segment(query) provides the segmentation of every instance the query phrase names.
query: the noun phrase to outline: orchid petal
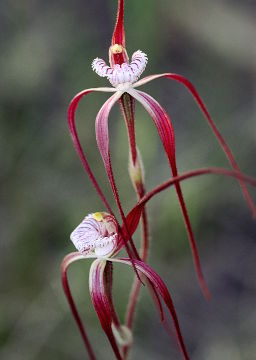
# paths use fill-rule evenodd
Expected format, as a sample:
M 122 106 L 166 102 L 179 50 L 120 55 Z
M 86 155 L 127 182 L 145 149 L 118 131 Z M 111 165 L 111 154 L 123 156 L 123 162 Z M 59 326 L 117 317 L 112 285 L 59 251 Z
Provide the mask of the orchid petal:
M 93 91 L 105 91 L 117 92 L 108 100 L 113 104 L 119 99 L 122 94 L 123 93 L 112 88 L 97 88 L 85 90 L 77 94 L 73 99 L 70 104 L 68 111 L 68 122 L 71 135 L 74 145 L 82 162 L 84 167 L 88 174 L 95 188 L 110 214 L 114 214 L 100 187 L 92 172 L 92 171 L 87 161 L 80 142 L 77 132 L 75 124 L 75 113 L 78 105 L 82 97 L 88 94 Z M 125 243 L 126 248 L 129 256 L 131 256 L 130 250 L 127 244 Z M 133 245 L 134 249 L 136 247 Z M 113 102 L 113 98 L 115 99 Z M 124 219 L 125 221 L 125 216 Z M 113 105 L 109 109 L 109 110 Z
M 142 209 L 145 205 L 153 196 L 157 194 L 178 182 L 194 177 L 205 175 L 209 174 L 222 175 L 235 178 L 241 181 L 246 182 L 252 186 L 256 188 L 256 179 L 252 177 L 245 175 L 239 171 L 240 172 L 235 172 L 231 170 L 222 168 L 203 168 L 201 169 L 193 170 L 185 173 L 181 175 L 175 177 L 169 180 L 158 186 L 143 197 L 133 209 L 135 209 L 138 207 Z M 135 230 L 137 219 L 138 219 L 137 210 L 135 211 L 136 215 L 135 217 L 130 213 L 134 210 L 131 210 L 127 217 L 127 223 L 132 225 L 132 230 L 136 231 Z
M 105 61 L 99 58 L 94 59 L 92 63 L 92 68 L 98 75 L 102 77 L 106 77 L 114 87 L 120 87 L 126 88 L 130 84 L 136 82 L 142 73 L 145 69 L 147 62 L 147 55 L 139 50 L 133 54 L 132 58 L 132 62 L 129 64 L 126 62 L 121 63 L 121 66 L 119 63 L 115 64 L 111 67 L 107 65 Z M 114 50 L 110 50 L 113 57 L 114 56 L 113 51 Z
M 178 341 L 181 351 L 183 355 L 184 359 L 188 360 L 189 358 L 184 342 L 181 332 L 178 320 L 171 296 L 164 282 L 160 276 L 148 265 L 142 261 L 135 259 L 134 260 L 135 265 L 137 270 L 143 273 L 153 285 L 156 290 L 163 300 L 167 307 L 172 318 L 177 336 Z M 122 263 L 129 265 L 132 265 L 130 259 L 126 259 L 122 258 L 120 259 L 115 258 L 110 261 Z
M 133 235 L 137 228 L 139 223 L 141 214 L 144 207 L 149 200 L 156 195 L 169 187 L 174 185 L 179 182 L 195 177 L 209 174 L 222 175 L 235 178 L 241 181 L 246 182 L 252 186 L 256 188 L 256 179 L 252 177 L 245 175 L 240 172 L 235 172 L 227 169 L 221 168 L 203 168 L 187 172 L 181 175 L 175 177 L 167 181 L 156 187 L 151 191 L 146 194 L 133 208 L 128 214 L 126 218 L 126 221 L 130 234 Z
M 89 283 L 89 287 L 92 300 L 94 307 L 103 329 L 106 334 L 114 352 L 118 360 L 122 360 L 119 350 L 112 328 L 112 320 L 113 322 L 112 314 L 112 310 L 109 304 L 109 298 L 106 292 L 106 288 L 105 279 L 104 273 L 106 268 L 107 262 L 99 259 L 94 261 L 90 268 Z
M 136 163 L 137 153 L 136 148 L 135 127 L 134 125 L 135 121 L 135 102 L 134 98 L 129 95 L 128 93 L 124 93 L 121 98 L 120 101 L 120 105 L 125 121 L 127 129 L 129 144 L 130 148 L 130 152 L 132 159 L 134 165 Z
M 101 189 L 90 167 L 86 158 L 79 139 L 77 132 L 75 121 L 75 116 L 77 107 L 81 99 L 86 95 L 92 92 L 114 92 L 117 90 L 113 88 L 93 88 L 91 89 L 83 90 L 74 97 L 71 102 L 68 109 L 68 123 L 71 136 L 73 142 L 78 155 L 81 160 L 84 167 L 96 190 L 99 196 L 106 207 L 111 214 L 113 213 L 110 206 Z
M 122 65 L 124 63 L 128 63 L 128 56 L 125 47 L 125 42 L 124 21 L 124 0 L 118 0 L 118 5 L 117 18 L 114 31 L 113 33 L 111 46 L 109 50 L 109 59 L 111 67 L 116 64 Z
M 123 238 L 126 249 L 130 257 L 132 258 L 130 250 L 126 239 L 128 238 L 135 256 L 139 258 L 137 251 L 132 239 L 129 235 L 129 231 L 126 227 L 126 221 L 125 217 L 120 201 L 114 177 L 111 162 L 109 148 L 109 143 L 108 120 L 110 111 L 113 106 L 120 97 L 121 97 L 122 93 L 118 92 L 105 102 L 105 103 L 100 110 L 96 118 L 96 122 L 95 126 L 96 130 L 96 137 L 98 146 L 108 177 L 119 211 L 123 222 L 123 226 L 125 229 L 125 236 Z
M 131 90 L 129 93 L 143 105 L 146 110 L 152 118 L 156 126 L 163 145 L 167 156 L 169 161 L 173 176 L 177 176 L 178 174 L 176 163 L 175 148 L 175 139 L 174 132 L 171 121 L 167 113 L 160 105 L 157 101 L 147 94 L 143 92 L 139 91 Z M 189 239 L 198 278 L 200 285 L 205 296 L 208 300 L 210 298 L 210 294 L 204 279 L 203 273 L 201 267 L 199 256 L 193 232 L 188 213 L 179 182 L 175 184 L 175 185 L 178 198 L 182 212 L 183 217 L 186 227 Z
M 112 41 L 112 45 L 118 44 L 123 46 L 125 49 L 125 41 L 124 22 L 124 0 L 119 0 L 118 3 L 117 19 L 116 21 L 115 28 L 113 34 Z
M 107 77 L 111 75 L 113 75 L 113 69 L 109 66 L 108 66 L 104 60 L 99 58 L 95 58 L 92 63 L 92 67 L 93 71 L 95 71 L 99 76 L 103 77 Z
M 118 343 L 122 346 L 127 346 L 131 345 L 132 341 L 132 334 L 129 328 L 130 327 L 124 326 L 126 325 L 121 325 L 117 314 L 114 305 L 112 293 L 113 273 L 113 266 L 112 262 L 108 261 L 106 265 L 104 273 L 104 277 L 105 291 L 107 295 L 112 318 L 112 329 L 115 337 Z
M 71 292 L 68 282 L 67 273 L 67 271 L 70 265 L 75 261 L 85 259 L 85 257 L 79 253 L 78 252 L 74 252 L 69 254 L 63 259 L 61 267 L 62 278 L 62 282 L 63 288 L 74 318 L 76 322 L 88 353 L 90 358 L 90 360 L 96 360 L 96 358 L 93 351 L 85 330 L 81 319 L 74 301 Z
M 231 165 L 235 171 L 240 172 L 240 170 L 231 150 L 224 139 L 220 132 L 216 126 L 205 105 L 199 94 L 193 84 L 188 80 L 184 77 L 178 74 L 172 73 L 164 73 L 162 74 L 152 75 L 144 78 L 133 84 L 133 87 L 137 87 L 145 84 L 153 80 L 164 77 L 168 79 L 176 81 L 184 85 L 194 98 L 197 104 L 204 116 L 216 137 L 225 154 Z M 246 185 L 243 181 L 239 180 L 240 184 L 245 200 L 246 200 L 254 218 L 256 218 L 256 209 L 253 201 L 249 193 Z

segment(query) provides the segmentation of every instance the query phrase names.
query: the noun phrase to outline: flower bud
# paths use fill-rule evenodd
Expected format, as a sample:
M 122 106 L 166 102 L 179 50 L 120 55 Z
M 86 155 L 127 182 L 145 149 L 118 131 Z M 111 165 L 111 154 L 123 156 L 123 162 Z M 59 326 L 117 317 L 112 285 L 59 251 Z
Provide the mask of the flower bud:
M 85 218 L 70 235 L 71 240 L 79 252 L 85 255 L 94 255 L 98 257 L 103 257 L 110 256 L 116 248 L 118 235 L 117 234 L 117 224 L 115 218 L 111 215 L 107 213 L 103 212 L 96 212 L 85 217 Z
M 115 326 L 112 322 L 112 330 L 116 340 L 120 346 L 128 346 L 132 344 L 133 338 L 131 330 L 126 326 L 125 325 Z
M 135 165 L 130 154 L 129 161 L 129 174 L 135 190 L 139 187 L 144 184 L 144 170 L 142 160 L 138 148 L 137 151 L 137 155 Z

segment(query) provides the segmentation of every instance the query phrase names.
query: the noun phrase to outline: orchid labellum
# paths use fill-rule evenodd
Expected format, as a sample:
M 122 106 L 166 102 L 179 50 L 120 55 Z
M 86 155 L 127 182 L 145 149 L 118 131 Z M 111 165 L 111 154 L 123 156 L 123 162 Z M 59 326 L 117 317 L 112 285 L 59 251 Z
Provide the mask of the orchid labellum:
M 78 251 L 70 254 L 65 257 L 62 264 L 62 275 L 63 287 L 75 319 L 79 327 L 82 336 L 91 359 L 96 359 L 83 326 L 71 294 L 67 278 L 67 270 L 71 263 L 78 260 L 96 258 L 91 266 L 89 278 L 89 288 L 93 304 L 102 326 L 109 340 L 117 359 L 123 358 L 119 349 L 118 344 L 124 348 L 131 345 L 132 341 L 132 333 L 128 326 L 121 324 L 115 309 L 112 297 L 112 262 L 117 262 L 132 266 L 132 261 L 128 258 L 113 258 L 113 255 L 118 248 L 118 238 L 123 235 L 119 233 L 115 218 L 111 215 L 104 212 L 98 212 L 93 214 L 88 215 L 76 229 L 71 233 L 71 239 Z M 173 320 L 179 344 L 184 358 L 188 360 L 188 356 L 181 333 L 176 313 L 171 297 L 167 288 L 160 276 L 148 265 L 142 261 L 135 259 L 134 262 L 137 270 L 141 272 L 148 282 L 158 301 L 162 319 L 163 319 L 163 313 L 160 298 L 164 301 L 168 309 Z
M 109 64 L 97 57 L 92 63 L 92 68 L 99 76 L 107 79 L 112 86 L 108 87 L 92 88 L 82 91 L 75 96 L 71 102 L 68 111 L 68 122 L 72 140 L 85 169 L 108 212 L 99 212 L 88 215 L 74 231 L 71 235 L 71 240 L 79 252 L 69 254 L 63 261 L 62 272 L 63 286 L 73 314 L 91 359 L 96 359 L 71 294 L 67 279 L 67 270 L 70 264 L 77 260 L 92 258 L 96 259 L 91 266 L 89 281 L 90 292 L 93 304 L 103 329 L 109 340 L 117 359 L 125 359 L 131 346 L 132 340 L 132 328 L 135 309 L 141 282 L 145 282 L 149 287 L 163 320 L 163 314 L 161 299 L 166 304 L 173 321 L 181 351 L 185 359 L 189 358 L 181 333 L 176 313 L 168 290 L 160 276 L 146 263 L 148 252 L 148 222 L 145 204 L 158 193 L 171 186 L 175 187 L 191 248 L 199 283 L 206 298 L 210 298 L 210 294 L 205 282 L 200 264 L 198 252 L 189 216 L 181 187 L 181 181 L 196 176 L 207 174 L 218 174 L 234 177 L 239 181 L 243 194 L 255 219 L 256 209 L 247 188 L 247 183 L 256 186 L 255 180 L 241 173 L 231 151 L 217 128 L 196 89 L 185 77 L 172 73 L 164 73 L 139 79 L 146 67 L 148 60 L 147 54 L 140 50 L 135 51 L 129 60 L 125 44 L 124 21 L 124 0 L 119 0 L 117 19 L 109 52 Z M 175 81 L 181 84 L 190 92 L 212 130 L 224 152 L 233 170 L 213 168 L 194 170 L 179 176 L 176 162 L 175 145 L 175 137 L 172 123 L 169 116 L 162 106 L 148 94 L 137 88 L 159 78 L 164 78 Z M 103 105 L 99 111 L 95 123 L 97 143 L 121 218 L 123 224 L 119 224 L 114 213 L 88 163 L 77 133 L 75 120 L 76 110 L 81 99 L 92 92 L 108 92 L 113 94 Z M 171 178 L 147 194 L 145 190 L 144 176 L 142 159 L 136 144 L 135 129 L 135 101 L 139 102 L 149 114 L 155 125 L 167 157 L 171 172 Z M 126 217 L 121 204 L 112 167 L 110 154 L 108 122 L 110 110 L 119 101 L 126 125 L 129 143 L 129 174 L 137 195 L 137 202 Z M 121 324 L 115 309 L 112 296 L 112 275 L 114 262 L 119 262 L 126 265 L 132 266 L 136 274 L 127 310 L 125 324 Z M 142 231 L 141 250 L 137 250 L 132 237 L 141 219 Z M 129 258 L 117 258 L 116 256 L 124 246 Z

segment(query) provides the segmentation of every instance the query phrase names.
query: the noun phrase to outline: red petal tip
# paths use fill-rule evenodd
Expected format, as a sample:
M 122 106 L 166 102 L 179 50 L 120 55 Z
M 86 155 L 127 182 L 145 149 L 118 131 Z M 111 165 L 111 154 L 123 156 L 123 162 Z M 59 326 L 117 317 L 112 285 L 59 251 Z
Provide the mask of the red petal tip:
M 119 0 L 118 3 L 117 19 L 116 21 L 115 28 L 113 33 L 112 42 L 112 46 L 116 44 L 121 45 L 122 45 L 123 48 L 125 48 L 125 41 L 124 22 L 124 0 Z

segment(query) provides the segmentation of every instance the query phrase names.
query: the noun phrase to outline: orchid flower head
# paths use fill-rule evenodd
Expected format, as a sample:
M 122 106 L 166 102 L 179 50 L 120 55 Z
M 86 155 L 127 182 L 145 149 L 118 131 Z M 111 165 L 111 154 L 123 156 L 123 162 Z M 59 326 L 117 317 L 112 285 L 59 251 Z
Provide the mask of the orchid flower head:
M 68 111 L 68 122 L 71 136 L 76 150 L 89 177 L 108 212 L 98 212 L 87 215 L 71 234 L 70 238 L 78 252 L 72 253 L 66 256 L 62 264 L 62 277 L 63 287 L 91 360 L 96 359 L 71 294 L 67 277 L 67 268 L 75 261 L 90 258 L 97 258 L 91 265 L 89 280 L 89 287 L 92 301 L 102 327 L 108 338 L 117 359 L 121 360 L 126 359 L 127 352 L 125 347 L 130 345 L 132 341 L 132 322 L 140 281 L 131 295 L 132 302 L 128 307 L 130 314 L 124 326 L 121 324 L 115 310 L 112 294 L 112 281 L 113 263 L 120 263 L 132 266 L 139 282 L 141 273 L 151 291 L 162 320 L 164 316 L 161 301 L 165 303 L 172 318 L 181 350 L 184 359 L 189 359 L 180 329 L 177 317 L 171 297 L 168 290 L 161 277 L 147 264 L 148 234 L 145 205 L 148 201 L 158 193 L 171 186 L 175 188 L 188 236 L 199 282 L 205 296 L 210 297 L 203 275 L 196 243 L 181 186 L 182 181 L 189 178 L 206 174 L 220 174 L 236 178 L 239 182 L 244 196 L 255 218 L 256 218 L 256 209 L 247 188 L 246 182 L 256 187 L 256 180 L 242 175 L 231 151 L 216 126 L 199 94 L 193 85 L 182 75 L 171 73 L 165 73 L 149 76 L 138 80 L 145 69 L 148 61 L 147 55 L 139 49 L 132 55 L 130 63 L 125 44 L 124 19 L 124 0 L 118 0 L 118 10 L 116 23 L 109 52 L 109 66 L 104 60 L 97 58 L 92 61 L 92 69 L 100 76 L 108 79 L 112 87 L 91 88 L 81 91 L 72 99 Z M 223 169 L 213 168 L 194 170 L 179 176 L 176 160 L 176 150 L 174 130 L 171 119 L 164 108 L 152 97 L 147 93 L 137 90 L 138 87 L 160 78 L 165 78 L 182 84 L 191 94 L 212 130 L 234 171 Z M 118 223 L 113 211 L 90 167 L 79 139 L 76 124 L 76 111 L 81 98 L 93 92 L 107 92 L 114 93 L 103 105 L 97 115 L 95 123 L 96 137 L 98 147 L 121 219 L 122 225 Z M 158 186 L 150 192 L 146 193 L 142 159 L 137 148 L 135 133 L 135 101 L 139 102 L 147 112 L 155 125 L 166 155 L 172 176 L 170 180 Z M 129 145 L 129 174 L 137 195 L 137 203 L 126 216 L 120 200 L 111 161 L 109 129 L 108 124 L 110 111 L 118 101 L 126 123 Z M 139 224 L 142 219 L 143 235 L 145 239 L 143 251 L 139 253 L 132 238 Z M 129 258 L 120 258 L 114 257 L 124 246 Z
M 165 110 L 153 97 L 137 88 L 157 79 L 164 78 L 181 83 L 191 94 L 212 130 L 234 171 L 241 173 L 236 161 L 229 147 L 214 122 L 194 85 L 182 75 L 171 73 L 165 73 L 148 76 L 138 80 L 147 65 L 147 55 L 139 50 L 134 53 L 130 63 L 126 51 L 124 25 L 124 0 L 118 0 L 118 10 L 116 23 L 109 52 L 110 66 L 103 60 L 96 58 L 91 65 L 97 74 L 108 79 L 113 87 L 93 88 L 81 91 L 72 99 L 68 112 L 68 121 L 72 139 L 82 163 L 102 201 L 111 215 L 113 212 L 88 163 L 78 136 L 75 121 L 76 110 L 81 99 L 88 94 L 99 91 L 115 93 L 104 103 L 97 116 L 95 126 L 97 143 L 112 190 L 127 236 L 124 244 L 129 257 L 139 259 L 139 255 L 132 238 L 127 230 L 125 215 L 120 200 L 111 162 L 109 133 L 108 124 L 110 111 L 116 103 L 120 103 L 127 127 L 129 141 L 132 157 L 132 167 L 136 167 L 137 151 L 135 133 L 135 101 L 139 102 L 149 114 L 156 127 L 167 157 L 172 176 L 176 178 L 179 174 L 176 159 L 176 148 L 174 130 L 171 119 Z M 197 276 L 204 294 L 208 299 L 210 296 L 204 278 L 201 266 L 195 238 L 186 204 L 179 182 L 174 184 L 186 228 L 195 265 Z M 240 177 L 239 182 L 244 196 L 254 217 L 256 218 L 256 208 L 244 181 Z M 137 190 L 141 187 L 143 195 L 143 180 L 141 176 L 140 183 L 135 183 Z
M 65 294 L 91 360 L 95 360 L 96 358 L 73 298 L 68 281 L 67 272 L 70 265 L 74 262 L 88 258 L 97 258 L 91 266 L 89 279 L 90 291 L 92 300 L 103 329 L 107 336 L 117 359 L 121 360 L 122 358 L 120 354 L 119 347 L 127 347 L 132 343 L 133 339 L 131 329 L 126 326 L 121 324 L 116 313 L 112 297 L 112 263 L 119 263 L 132 266 L 132 263 L 130 259 L 119 258 L 113 257 L 114 245 L 116 242 L 116 235 L 118 231 L 116 220 L 113 216 L 103 212 L 97 212 L 88 215 L 74 231 L 71 235 L 71 239 L 76 247 L 80 251 L 68 254 L 63 260 L 62 265 L 62 283 Z M 197 176 L 208 174 L 216 174 L 230 176 L 246 182 L 256 187 L 256 179 L 229 170 L 216 168 L 208 168 L 189 172 L 167 181 L 148 193 L 131 209 L 126 218 L 128 227 L 130 234 L 134 233 L 138 226 L 142 210 L 149 200 L 157 194 L 181 181 Z M 175 309 L 169 292 L 161 277 L 148 265 L 142 261 L 134 260 L 136 268 L 145 276 L 148 281 L 148 285 L 154 293 L 157 299 L 161 318 L 164 322 L 164 315 L 161 304 L 160 297 L 166 305 L 173 321 L 179 345 L 184 359 L 189 359 L 183 339 Z M 111 239 L 113 250 L 110 247 L 102 251 L 101 247 L 97 242 L 99 240 L 104 249 L 106 242 L 102 239 L 106 238 Z
M 97 58 L 93 60 L 92 64 L 92 68 L 98 75 L 102 77 L 106 77 L 114 87 L 122 89 L 126 85 L 127 88 L 132 84 L 136 82 L 139 78 L 145 69 L 147 64 L 148 59 L 146 54 L 139 50 L 132 55 L 132 59 L 130 65 L 128 62 L 124 62 L 120 65 L 121 64 L 115 64 L 111 66 L 113 67 L 107 65 L 104 60 Z M 116 44 L 110 48 L 110 52 L 117 51 L 111 49 L 116 47 Z M 120 51 L 125 51 L 124 49 Z
M 71 240 L 79 252 L 86 256 L 89 255 L 94 255 L 97 257 L 111 256 L 116 248 L 117 244 L 117 226 L 115 218 L 111 215 L 107 213 L 103 212 L 97 212 L 87 215 L 83 220 L 70 235 Z

